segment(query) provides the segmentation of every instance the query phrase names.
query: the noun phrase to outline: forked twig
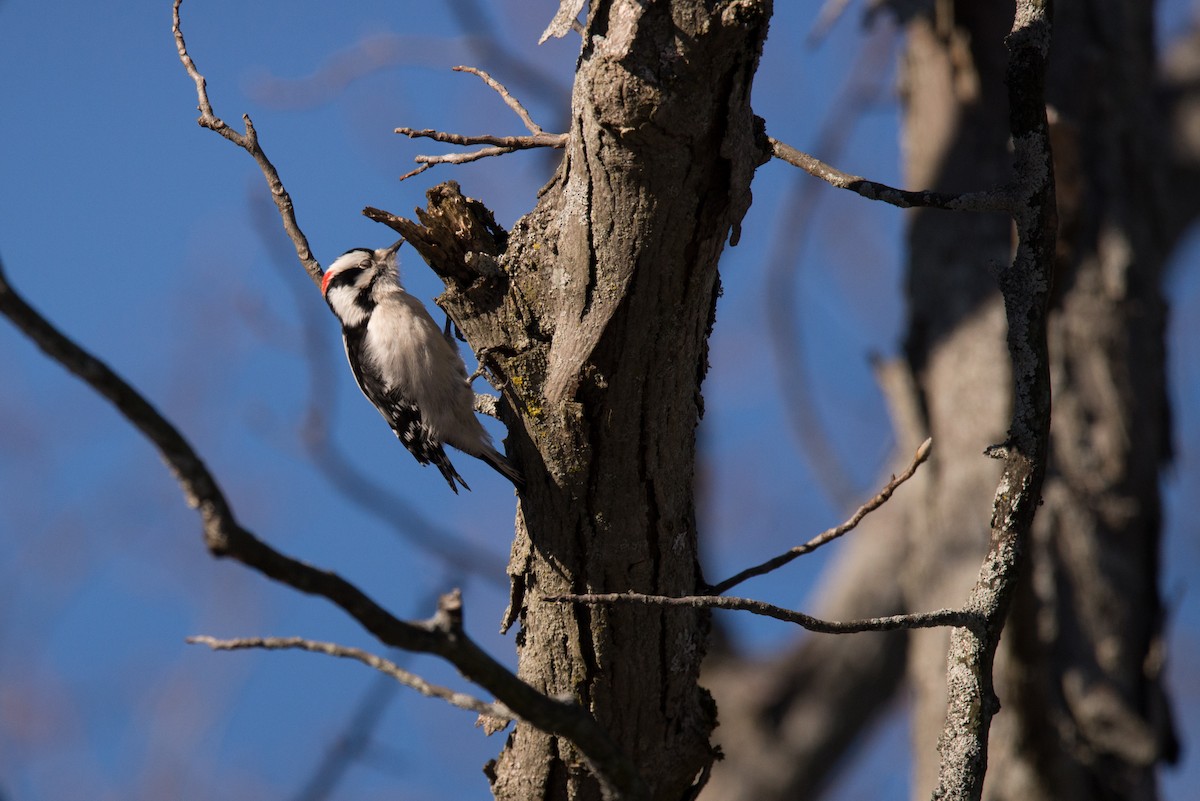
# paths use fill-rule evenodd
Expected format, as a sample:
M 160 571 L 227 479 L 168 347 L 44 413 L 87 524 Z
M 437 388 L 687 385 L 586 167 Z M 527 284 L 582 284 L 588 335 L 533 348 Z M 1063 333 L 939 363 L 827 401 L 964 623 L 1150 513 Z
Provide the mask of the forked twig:
M 427 138 L 441 142 L 463 146 L 489 145 L 473 152 L 436 155 L 418 155 L 414 159 L 420 166 L 400 177 L 402 181 L 421 173 L 437 164 L 462 164 L 523 149 L 546 147 L 559 148 L 564 147 L 568 140 L 568 134 L 548 134 L 534 121 L 521 103 L 500 83 L 483 70 L 466 66 L 456 66 L 453 70 L 476 75 L 495 91 L 518 117 L 529 131 L 529 135 L 514 136 L 480 135 L 465 135 L 429 129 L 417 129 L 406 127 L 397 127 L 394 132 L 413 138 Z

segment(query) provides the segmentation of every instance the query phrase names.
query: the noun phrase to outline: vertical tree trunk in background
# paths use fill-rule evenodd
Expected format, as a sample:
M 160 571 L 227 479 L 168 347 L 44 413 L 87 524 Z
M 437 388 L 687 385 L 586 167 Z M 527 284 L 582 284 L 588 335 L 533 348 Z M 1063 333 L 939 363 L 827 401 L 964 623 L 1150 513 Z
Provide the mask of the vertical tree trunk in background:
M 1166 251 L 1194 213 L 1194 182 L 1184 180 L 1171 209 L 1161 207 L 1162 187 L 1164 171 L 1165 144 L 1154 139 L 1162 126 L 1153 107 L 1152 4 L 1139 0 L 1057 0 L 1049 80 L 1060 216 L 1060 253 L 1049 336 L 1054 397 L 1051 462 L 1035 527 L 1034 566 L 1014 606 L 996 666 L 1002 712 L 994 719 L 985 799 L 1154 799 L 1154 767 L 1176 751 L 1159 676 L 1162 656 L 1158 563 L 1160 529 L 1159 468 L 1169 456 L 1161 272 Z M 934 455 L 918 477 L 847 548 L 832 591 L 821 599 L 821 614 L 840 618 L 960 605 L 975 578 L 987 543 L 989 515 L 1000 465 L 982 455 L 984 447 L 1004 440 L 1012 401 L 1003 312 L 993 268 L 1010 260 L 1013 233 L 1006 217 L 921 210 L 910 213 L 908 277 L 909 320 L 903 363 L 889 367 L 884 382 L 903 457 L 927 434 L 935 439 Z M 906 650 L 903 640 L 861 642 L 848 638 L 808 637 L 799 648 L 751 671 L 726 658 L 712 672 L 723 723 L 736 727 L 705 798 L 714 801 L 814 798 L 836 755 L 827 744 L 850 742 L 834 710 L 892 680 L 891 663 Z M 987 189 L 1011 175 L 1003 38 L 1012 25 L 1012 4 L 934 3 L 935 15 L 911 17 L 901 70 L 906 187 L 951 190 Z M 908 673 L 913 689 L 914 799 L 929 799 L 937 777 L 936 742 L 945 717 L 946 632 L 925 630 L 908 633 Z M 885 587 L 861 580 L 872 565 L 864 539 L 891 535 L 894 527 L 906 533 L 898 602 Z M 1176 77 L 1196 74 L 1200 59 L 1178 58 Z M 868 593 L 878 609 L 865 611 L 846 586 Z M 856 727 L 872 713 L 854 704 L 849 718 Z
M 1054 108 L 1054 146 L 1059 183 L 1060 247 L 1049 338 L 1054 396 L 1051 462 L 1035 527 L 1033 568 L 1014 607 L 997 665 L 997 688 L 1005 711 L 994 720 L 987 799 L 1155 799 L 1154 766 L 1173 750 L 1159 683 L 1161 613 L 1158 588 L 1159 468 L 1168 456 L 1163 303 L 1159 292 L 1163 250 L 1156 227 L 1155 187 L 1162 170 L 1153 106 L 1152 5 L 1140 0 L 1057 2 L 1048 95 Z M 909 282 L 911 314 L 907 351 L 939 455 L 928 476 L 927 520 L 914 526 L 909 595 L 912 609 L 958 603 L 986 541 L 984 530 L 996 471 L 981 454 L 983 446 L 1003 440 L 1010 391 L 1002 347 L 1003 323 L 989 266 L 1007 261 L 1010 235 L 1006 221 L 925 211 L 913 214 Z M 911 24 L 906 66 L 905 138 L 909 184 L 951 190 L 993 185 L 1008 171 L 1001 41 L 1012 11 L 965 1 L 954 5 L 954 19 L 920 19 Z M 936 762 L 931 747 L 944 716 L 944 632 L 914 635 L 910 669 L 917 690 L 914 734 L 918 749 L 915 798 L 929 797 Z
M 521 423 L 509 439 L 524 465 L 544 463 L 546 479 L 531 469 L 510 565 L 519 635 L 520 675 L 538 689 L 579 699 L 633 758 L 656 799 L 679 800 L 714 758 L 708 738 L 716 720 L 713 704 L 697 682 L 708 633 L 708 614 L 691 610 L 627 606 L 594 608 L 544 602 L 543 595 L 634 590 L 679 596 L 699 587 L 693 484 L 696 427 L 701 413 L 700 385 L 707 368 L 706 351 L 718 287 L 717 263 L 725 242 L 750 205 L 750 180 L 767 152 L 762 130 L 749 108 L 750 90 L 771 9 L 767 0 L 642 2 L 615 0 L 592 4 L 573 93 L 571 140 L 563 163 L 533 212 L 515 226 L 504 256 L 519 311 L 509 319 L 507 339 L 520 353 L 502 361 Z M 498 799 L 597 799 L 601 790 L 575 750 L 557 738 L 519 723 L 490 773 Z
M 904 353 L 915 397 L 908 402 L 922 412 L 918 421 L 936 444 L 918 498 L 910 498 L 908 558 L 900 576 L 908 610 L 961 606 L 975 580 L 988 543 L 990 510 L 1002 464 L 983 456 L 984 447 L 1004 441 L 1010 416 L 1012 385 L 1007 349 L 1005 312 L 995 279 L 997 268 L 1011 260 L 1013 234 L 1008 216 L 915 210 L 909 220 L 907 286 L 909 317 Z M 1002 40 L 1012 25 L 1012 4 L 939 4 L 942 15 L 911 20 L 901 70 L 905 185 L 953 192 L 999 186 L 1011 176 L 1011 154 L 1008 147 L 1008 102 L 1003 79 L 1007 56 Z M 928 799 L 937 781 L 938 757 L 935 747 L 945 721 L 948 629 L 911 631 L 908 674 L 913 691 L 914 798 Z
M 1059 2 L 1056 9 L 1056 40 L 1047 94 L 1057 113 L 1054 142 L 1060 177 L 1061 239 L 1049 339 L 1055 394 L 1051 463 L 1035 534 L 1033 569 L 1022 604 L 1015 608 L 1002 678 L 1015 714 L 1009 719 L 994 786 L 995 797 L 1007 799 L 1156 799 L 1156 763 L 1174 757 L 1175 748 L 1160 677 L 1164 652 L 1158 572 L 1160 528 L 1159 469 L 1169 457 L 1170 428 L 1165 381 L 1165 308 L 1160 290 L 1166 250 L 1161 227 L 1165 151 L 1154 96 L 1153 4 L 1138 0 L 1108 0 L 1104 2 Z

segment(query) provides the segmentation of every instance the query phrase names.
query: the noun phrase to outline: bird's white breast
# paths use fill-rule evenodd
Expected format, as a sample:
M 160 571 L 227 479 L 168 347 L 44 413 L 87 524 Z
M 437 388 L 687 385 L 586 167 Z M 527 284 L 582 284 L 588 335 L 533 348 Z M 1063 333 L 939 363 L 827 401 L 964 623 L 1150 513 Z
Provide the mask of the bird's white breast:
M 423 419 L 439 440 L 447 441 L 469 453 L 474 453 L 488 437 L 472 412 L 474 395 L 469 385 L 461 357 L 423 306 L 401 289 L 380 300 L 367 325 L 365 351 L 380 362 L 375 365 L 379 375 L 387 376 L 391 384 L 387 389 L 399 392 L 416 403 L 422 411 Z

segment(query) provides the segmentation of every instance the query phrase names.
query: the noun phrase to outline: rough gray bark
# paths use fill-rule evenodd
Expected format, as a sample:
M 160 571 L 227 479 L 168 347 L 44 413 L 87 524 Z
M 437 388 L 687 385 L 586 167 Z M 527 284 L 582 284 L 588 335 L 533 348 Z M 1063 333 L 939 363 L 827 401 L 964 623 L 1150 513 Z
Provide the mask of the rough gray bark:
M 545 602 L 544 595 L 623 590 L 682 596 L 699 588 L 693 487 L 695 431 L 702 409 L 700 391 L 718 287 L 717 260 L 750 203 L 749 180 L 768 153 L 761 125 L 749 108 L 750 89 L 770 13 L 769 1 L 643 3 L 618 0 L 591 6 L 573 94 L 570 140 L 563 163 L 533 210 L 507 235 L 496 227 L 476 249 L 462 247 L 461 226 L 443 224 L 444 236 L 392 219 L 448 283 L 444 304 L 498 379 L 508 408 L 509 448 L 527 475 L 510 567 L 514 591 L 509 619 L 519 621 L 520 677 L 546 693 L 579 699 L 637 764 L 653 799 L 681 799 L 711 764 L 715 707 L 697 682 L 710 622 L 705 612 L 632 606 L 594 607 Z M 566 741 L 519 723 L 489 774 L 498 799 L 598 799 L 602 791 L 577 751 Z M 454 203 L 455 187 L 432 191 L 431 213 L 421 221 L 437 229 L 442 200 Z

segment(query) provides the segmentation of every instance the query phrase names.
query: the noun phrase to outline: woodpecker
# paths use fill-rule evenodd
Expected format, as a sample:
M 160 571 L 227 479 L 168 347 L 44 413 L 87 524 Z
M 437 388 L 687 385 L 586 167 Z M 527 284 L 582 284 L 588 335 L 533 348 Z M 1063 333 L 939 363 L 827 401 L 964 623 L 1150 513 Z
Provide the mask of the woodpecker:
M 449 460 L 443 446 L 447 444 L 490 465 L 521 490 L 524 484 L 520 473 L 493 445 L 490 437 L 474 414 L 474 396 L 462 358 L 456 346 L 446 337 L 421 302 L 406 291 L 399 282 L 396 254 L 402 240 L 387 249 L 353 248 L 335 260 L 323 275 L 321 290 L 326 301 L 341 324 L 345 350 L 353 374 L 362 392 L 383 416 L 400 441 L 422 465 L 435 464 L 457 495 L 457 485 L 470 489 Z

